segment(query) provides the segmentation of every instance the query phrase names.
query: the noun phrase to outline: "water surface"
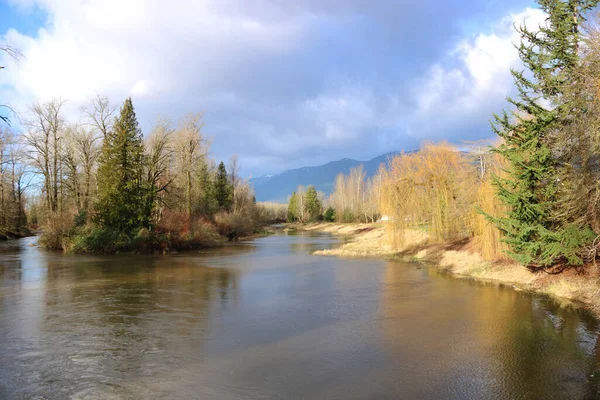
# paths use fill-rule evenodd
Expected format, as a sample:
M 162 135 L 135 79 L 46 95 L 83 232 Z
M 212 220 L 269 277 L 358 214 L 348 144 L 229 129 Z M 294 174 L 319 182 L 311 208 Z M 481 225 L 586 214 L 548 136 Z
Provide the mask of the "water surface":
M 581 310 L 563 308 L 551 300 L 500 287 L 455 279 L 412 264 L 374 260 L 348 260 L 310 256 L 310 252 L 337 245 L 337 239 L 322 235 L 282 234 L 204 252 L 162 256 L 70 256 L 38 250 L 33 238 L 0 243 L 0 398 L 71 398 L 340 399 L 596 399 L 599 379 L 593 375 L 600 365 L 599 323 Z

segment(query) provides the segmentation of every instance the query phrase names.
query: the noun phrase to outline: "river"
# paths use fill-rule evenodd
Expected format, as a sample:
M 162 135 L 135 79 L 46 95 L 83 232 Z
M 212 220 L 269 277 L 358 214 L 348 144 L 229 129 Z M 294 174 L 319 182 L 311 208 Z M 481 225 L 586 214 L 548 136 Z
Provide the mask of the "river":
M 0 243 L 0 398 L 87 399 L 171 398 L 194 399 L 594 399 L 598 394 L 600 355 L 600 324 L 584 311 L 559 305 L 556 301 L 502 287 L 457 279 L 415 264 L 377 260 L 349 260 L 311 256 L 312 251 L 338 245 L 340 240 L 324 234 L 280 234 L 207 251 L 160 256 L 141 255 L 85 256 L 45 252 L 35 247 L 35 237 Z

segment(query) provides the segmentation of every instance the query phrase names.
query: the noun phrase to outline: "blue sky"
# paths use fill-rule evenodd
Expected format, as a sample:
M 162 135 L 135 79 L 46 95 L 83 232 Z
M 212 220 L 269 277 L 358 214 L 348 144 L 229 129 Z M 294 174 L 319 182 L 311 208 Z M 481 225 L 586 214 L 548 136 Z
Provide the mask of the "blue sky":
M 531 0 L 208 0 L 197 1 L 121 0 L 0 0 L 0 41 L 21 49 L 25 57 L 17 64 L 0 59 L 7 67 L 0 76 L 0 99 L 23 111 L 30 102 L 59 96 L 68 99 L 67 119 L 77 120 L 77 110 L 91 95 L 105 94 L 117 105 L 131 94 L 144 132 L 149 132 L 159 115 L 176 119 L 189 112 L 204 112 L 204 133 L 213 139 L 212 154 L 219 161 L 237 152 L 245 174 L 255 176 L 347 157 L 365 160 L 390 151 L 416 148 L 424 140 L 448 140 L 457 142 L 491 137 L 488 121 L 493 111 L 500 111 L 513 87 L 507 69 L 520 66 L 511 43 L 517 40 L 511 26 L 515 23 L 537 24 L 544 18 Z

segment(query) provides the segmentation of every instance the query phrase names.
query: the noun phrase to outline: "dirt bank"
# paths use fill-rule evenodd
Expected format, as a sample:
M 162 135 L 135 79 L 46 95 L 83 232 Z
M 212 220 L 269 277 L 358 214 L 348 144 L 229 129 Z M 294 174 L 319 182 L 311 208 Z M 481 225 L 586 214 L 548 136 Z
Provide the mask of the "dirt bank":
M 395 258 L 411 261 L 424 262 L 441 270 L 462 277 L 495 282 L 512 286 L 519 289 L 548 295 L 571 302 L 581 303 L 600 318 L 600 267 L 589 267 L 584 274 L 573 270 L 565 271 L 559 274 L 551 274 L 544 272 L 532 272 L 517 263 L 505 261 L 499 262 L 484 261 L 474 248 L 473 244 L 467 240 L 459 242 L 443 244 L 428 244 L 426 233 L 414 231 L 405 233 L 405 246 L 399 249 L 391 246 L 385 227 L 381 224 L 343 224 L 321 223 L 322 224 L 295 225 L 291 228 L 310 231 L 326 232 L 337 235 L 343 235 L 348 238 L 348 242 L 335 249 L 318 251 L 313 254 L 321 256 Z

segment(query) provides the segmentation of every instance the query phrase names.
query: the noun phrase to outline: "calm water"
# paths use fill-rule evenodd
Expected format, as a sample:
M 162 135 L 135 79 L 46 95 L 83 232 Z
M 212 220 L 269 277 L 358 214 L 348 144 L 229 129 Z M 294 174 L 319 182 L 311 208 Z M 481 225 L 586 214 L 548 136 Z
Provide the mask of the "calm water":
M 600 365 L 599 323 L 581 311 L 562 309 L 555 302 L 508 289 L 458 280 L 412 264 L 371 260 L 346 260 L 310 256 L 311 251 L 336 245 L 337 241 L 329 236 L 278 235 L 207 252 L 166 256 L 66 256 L 37 250 L 34 238 L 0 244 L 0 398 L 72 398 L 333 399 L 594 399 L 598 393 L 598 378 L 591 376 Z

